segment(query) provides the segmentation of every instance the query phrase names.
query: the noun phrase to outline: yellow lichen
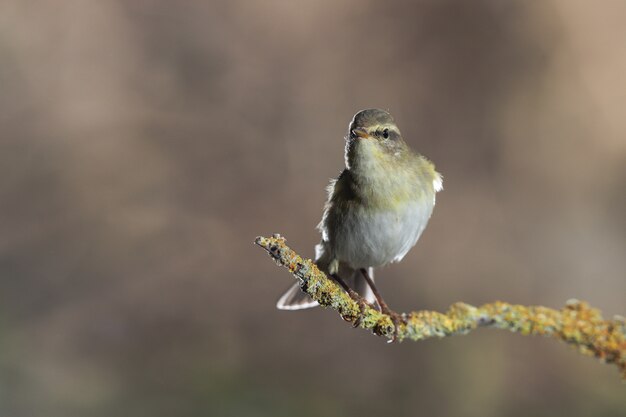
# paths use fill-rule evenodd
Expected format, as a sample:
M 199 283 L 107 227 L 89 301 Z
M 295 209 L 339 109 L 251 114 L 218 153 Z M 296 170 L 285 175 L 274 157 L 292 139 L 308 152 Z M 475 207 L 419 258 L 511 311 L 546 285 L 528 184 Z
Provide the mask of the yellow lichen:
M 435 337 L 444 337 L 457 334 L 464 334 L 478 327 L 493 327 L 507 330 L 525 335 L 539 335 L 551 337 L 570 344 L 580 352 L 616 365 L 620 371 L 622 378 L 626 380 L 626 319 L 619 316 L 611 320 L 603 319 L 600 311 L 589 306 L 586 302 L 570 299 L 560 311 L 541 306 L 530 306 L 514 305 L 499 301 L 476 307 L 461 302 L 453 304 L 445 314 L 432 311 L 419 311 L 406 314 L 406 322 L 399 325 L 397 331 L 391 318 L 368 305 L 361 311 L 358 303 L 342 290 L 340 286 L 330 279 L 309 259 L 303 259 L 286 245 L 285 239 L 278 235 L 274 235 L 270 238 L 258 237 L 255 243 L 266 250 L 279 265 L 286 267 L 299 281 L 303 290 L 321 305 L 336 310 L 344 320 L 369 330 L 380 336 L 400 341 L 404 339 L 419 340 Z

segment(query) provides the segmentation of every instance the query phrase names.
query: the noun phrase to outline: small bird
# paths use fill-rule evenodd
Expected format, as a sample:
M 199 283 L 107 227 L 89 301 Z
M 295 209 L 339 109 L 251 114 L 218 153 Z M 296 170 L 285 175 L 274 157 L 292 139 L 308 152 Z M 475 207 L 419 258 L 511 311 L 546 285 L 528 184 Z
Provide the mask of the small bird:
M 390 310 L 375 287 L 373 279 L 373 268 L 400 261 L 417 242 L 428 222 L 434 207 L 436 193 L 442 189 L 442 177 L 428 159 L 412 151 L 403 140 L 400 132 L 389 112 L 379 109 L 367 109 L 358 112 L 350 122 L 345 147 L 345 168 L 337 178 L 332 180 L 327 188 L 328 196 L 321 221 L 318 226 L 322 236 L 321 241 L 316 247 L 315 262 L 320 269 L 339 283 L 354 299 L 355 293 L 371 304 L 378 304 L 382 313 L 391 314 L 397 329 L 397 315 Z M 277 309 L 296 310 L 313 307 L 319 304 L 300 289 L 299 284 L 293 284 L 277 302 Z

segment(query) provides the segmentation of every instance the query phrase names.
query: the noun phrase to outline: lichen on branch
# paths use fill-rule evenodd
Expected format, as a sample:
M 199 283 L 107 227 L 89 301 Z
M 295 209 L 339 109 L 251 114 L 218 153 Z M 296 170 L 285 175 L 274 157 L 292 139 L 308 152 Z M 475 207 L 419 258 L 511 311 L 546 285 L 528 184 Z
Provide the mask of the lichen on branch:
M 454 303 L 446 313 L 425 310 L 402 314 L 407 319 L 396 328 L 390 316 L 382 313 L 368 304 L 360 305 L 354 300 L 337 284 L 319 269 L 312 260 L 303 258 L 286 245 L 284 238 L 276 234 L 271 237 L 258 237 L 254 242 L 267 251 L 277 264 L 287 268 L 299 282 L 302 289 L 321 305 L 336 310 L 344 320 L 369 330 L 379 336 L 397 340 L 410 339 L 416 341 L 434 337 L 444 337 L 459 334 L 465 334 L 479 327 L 493 327 L 523 334 L 549 336 L 569 344 L 583 354 L 596 357 L 607 363 L 613 363 L 619 368 L 622 378 L 626 381 L 626 319 L 618 316 L 611 320 L 604 320 L 599 310 L 590 307 L 586 302 L 571 300 L 560 310 L 539 306 L 514 305 L 498 301 L 477 307 L 461 302 Z

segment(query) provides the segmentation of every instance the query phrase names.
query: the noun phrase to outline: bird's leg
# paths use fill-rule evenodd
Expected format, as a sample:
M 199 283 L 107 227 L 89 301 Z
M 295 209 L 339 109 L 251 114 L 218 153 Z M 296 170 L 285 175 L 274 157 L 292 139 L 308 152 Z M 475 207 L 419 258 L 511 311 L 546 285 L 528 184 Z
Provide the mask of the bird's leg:
M 376 287 L 372 279 L 365 268 L 361 268 L 360 271 L 364 277 L 372 291 L 380 307 L 380 311 L 384 314 L 388 315 L 392 320 L 394 324 L 394 333 L 392 338 L 390 342 L 396 341 L 398 332 L 399 325 L 400 323 L 407 324 L 406 317 L 390 309 L 386 303 L 383 299 Z
M 357 293 L 353 289 L 349 287 L 343 279 L 336 274 L 331 274 L 331 276 L 348 294 L 354 301 L 358 303 L 360 311 L 359 315 L 353 323 L 353 327 L 358 327 L 362 320 L 367 302 Z

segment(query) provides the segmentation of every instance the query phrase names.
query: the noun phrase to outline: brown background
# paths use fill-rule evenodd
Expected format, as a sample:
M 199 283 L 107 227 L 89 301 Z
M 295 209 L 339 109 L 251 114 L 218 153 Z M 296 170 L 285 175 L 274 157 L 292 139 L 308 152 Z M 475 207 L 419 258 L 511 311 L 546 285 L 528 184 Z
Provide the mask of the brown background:
M 280 232 L 301 254 L 312 255 L 327 181 L 343 167 L 343 134 L 352 115 L 362 107 L 390 108 L 410 145 L 436 162 L 446 181 L 433 217 L 419 244 L 401 263 L 378 272 L 380 287 L 391 305 L 400 310 L 422 308 L 443 309 L 458 300 L 476 304 L 494 300 L 559 307 L 570 297 L 586 299 L 609 315 L 626 312 L 626 1 L 423 1 L 419 2 L 337 1 L 294 2 L 278 1 L 13 1 L 0 4 L 0 415 L 5 416 L 416 416 L 624 416 L 626 395 L 616 371 L 553 341 L 487 330 L 451 339 L 393 345 L 344 324 L 334 313 L 320 310 L 292 313 L 275 311 L 274 300 L 293 280 L 250 243 L 256 235 Z

